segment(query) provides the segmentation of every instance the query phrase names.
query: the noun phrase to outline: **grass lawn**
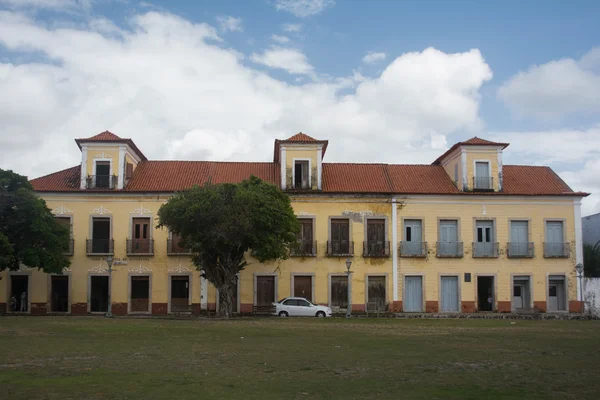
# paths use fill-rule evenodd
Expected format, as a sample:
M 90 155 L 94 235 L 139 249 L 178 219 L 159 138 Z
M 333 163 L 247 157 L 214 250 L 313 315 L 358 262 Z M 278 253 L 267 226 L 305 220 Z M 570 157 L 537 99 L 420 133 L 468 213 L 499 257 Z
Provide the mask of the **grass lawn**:
M 365 398 L 392 399 L 596 399 L 600 398 L 600 321 L 518 321 L 514 324 L 505 320 L 277 319 L 196 320 L 108 319 L 98 317 L 0 317 L 0 399 L 334 399 L 360 399 Z

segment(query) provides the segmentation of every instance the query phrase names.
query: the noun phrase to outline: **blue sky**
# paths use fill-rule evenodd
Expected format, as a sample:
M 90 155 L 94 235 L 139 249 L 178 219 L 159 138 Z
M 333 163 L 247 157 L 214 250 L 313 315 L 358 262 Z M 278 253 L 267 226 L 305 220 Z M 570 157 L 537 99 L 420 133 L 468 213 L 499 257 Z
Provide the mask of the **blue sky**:
M 384 1 L 302 0 L 202 1 L 0 0 L 0 89 L 7 95 L 0 102 L 0 165 L 34 177 L 76 164 L 78 155 L 71 138 L 89 136 L 106 129 L 133 139 L 152 158 L 247 160 L 268 160 L 272 153 L 272 140 L 301 131 L 332 142 L 326 161 L 429 163 L 456 141 L 476 136 L 512 142 L 505 152 L 505 163 L 550 165 L 575 189 L 600 193 L 600 23 L 600 1 Z M 594 195 L 584 201 L 584 214 L 600 211 L 600 197 Z

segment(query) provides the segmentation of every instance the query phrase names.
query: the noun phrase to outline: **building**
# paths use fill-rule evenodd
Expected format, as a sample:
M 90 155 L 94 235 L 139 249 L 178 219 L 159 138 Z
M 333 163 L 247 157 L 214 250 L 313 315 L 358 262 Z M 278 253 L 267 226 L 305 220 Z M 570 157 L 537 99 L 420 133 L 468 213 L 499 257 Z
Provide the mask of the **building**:
M 113 314 L 141 313 L 164 314 L 184 309 L 197 313 L 218 308 L 218 293 L 190 263 L 189 254 L 168 231 L 155 228 L 158 208 L 175 192 L 206 182 L 238 182 L 253 175 L 282 188 L 291 196 L 293 208 L 301 222 L 300 246 L 289 260 L 262 264 L 249 257 L 250 264 L 239 275 L 234 310 L 244 313 L 288 295 L 301 296 L 314 302 L 342 309 L 347 308 L 346 285 L 352 285 L 352 310 L 357 311 L 385 310 L 411 312 L 464 312 L 487 311 L 504 312 L 536 308 L 544 312 L 580 312 L 574 266 L 582 260 L 580 201 L 587 193 L 574 192 L 549 167 L 502 165 L 503 152 L 509 144 L 492 142 L 475 137 L 454 145 L 430 165 L 322 163 L 329 143 L 300 133 L 285 140 L 275 140 L 273 162 L 149 161 L 131 139 L 123 139 L 108 131 L 89 138 L 75 140 L 81 152 L 81 164 L 31 181 L 36 191 L 43 197 L 58 220 L 71 227 L 71 267 L 61 275 L 49 275 L 23 267 L 20 271 L 2 273 L 0 288 L 1 307 L 5 308 L 11 296 L 26 292 L 25 311 L 34 314 L 57 313 L 84 314 L 105 312 L 110 290 Z M 105 258 L 113 255 L 115 271 L 109 280 Z M 352 276 L 347 279 L 345 261 L 352 259 Z
M 600 242 L 600 213 L 590 215 L 582 218 L 583 240 L 583 245 L 589 245 L 593 246 Z

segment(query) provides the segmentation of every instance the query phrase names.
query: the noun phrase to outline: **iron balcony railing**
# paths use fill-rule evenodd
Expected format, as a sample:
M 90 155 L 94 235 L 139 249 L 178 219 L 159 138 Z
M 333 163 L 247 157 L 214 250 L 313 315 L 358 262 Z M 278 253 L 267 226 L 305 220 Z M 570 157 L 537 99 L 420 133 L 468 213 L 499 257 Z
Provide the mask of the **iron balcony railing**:
M 317 255 L 317 241 L 305 240 L 298 240 L 295 244 L 291 246 L 290 251 L 290 255 L 294 257 L 313 257 Z
M 179 240 L 167 239 L 167 255 L 190 255 L 191 253 L 191 249 L 187 248 L 184 247 L 180 245 Z
M 390 241 L 375 241 L 363 241 L 363 257 L 390 257 Z
M 493 177 L 474 177 L 473 180 L 473 189 L 476 190 L 486 191 L 487 190 L 493 190 Z
M 327 241 L 327 256 L 354 256 L 354 241 L 347 241 L 343 240 L 341 241 Z
M 70 256 L 74 254 L 74 239 L 69 239 L 69 241 L 67 245 L 63 254 L 66 255 Z
M 116 175 L 88 175 L 87 180 L 87 188 L 90 189 L 102 188 L 109 189 L 113 189 L 117 188 L 118 179 Z
M 114 239 L 86 239 L 86 251 L 87 255 L 114 255 Z
M 436 256 L 440 258 L 459 258 L 463 257 L 463 242 L 436 242 Z
M 399 246 L 400 256 L 403 257 L 426 257 L 428 251 L 427 242 L 405 241 L 401 241 Z
M 473 258 L 496 258 L 500 255 L 498 250 L 499 246 L 497 242 L 473 242 L 472 245 Z
M 507 242 L 507 258 L 534 258 L 534 243 L 530 242 Z
M 544 245 L 544 258 L 568 258 L 570 255 L 570 248 L 569 243 L 550 243 L 546 242 Z
M 126 251 L 127 255 L 154 255 L 154 239 L 127 239 L 126 244 Z

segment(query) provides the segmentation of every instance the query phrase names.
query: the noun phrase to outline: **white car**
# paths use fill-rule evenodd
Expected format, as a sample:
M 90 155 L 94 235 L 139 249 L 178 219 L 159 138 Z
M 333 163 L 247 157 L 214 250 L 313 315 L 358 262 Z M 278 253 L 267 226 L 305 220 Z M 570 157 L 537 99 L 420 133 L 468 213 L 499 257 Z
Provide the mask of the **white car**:
M 306 317 L 331 317 L 332 311 L 330 307 L 315 305 L 303 298 L 299 297 L 288 297 L 281 300 L 277 303 L 272 303 L 275 307 L 274 315 L 277 315 L 281 317 L 291 317 L 295 316 Z

